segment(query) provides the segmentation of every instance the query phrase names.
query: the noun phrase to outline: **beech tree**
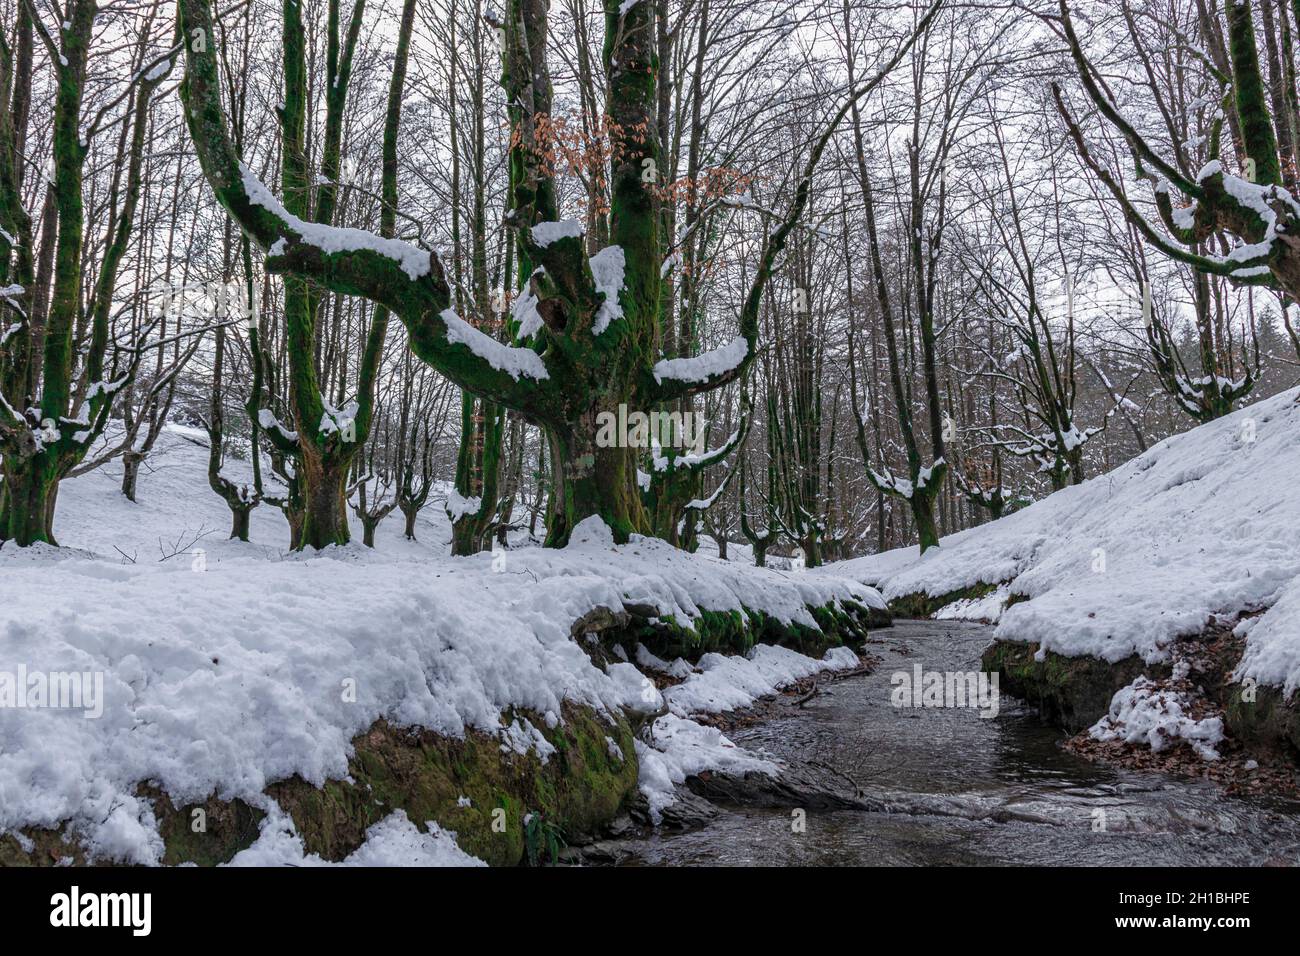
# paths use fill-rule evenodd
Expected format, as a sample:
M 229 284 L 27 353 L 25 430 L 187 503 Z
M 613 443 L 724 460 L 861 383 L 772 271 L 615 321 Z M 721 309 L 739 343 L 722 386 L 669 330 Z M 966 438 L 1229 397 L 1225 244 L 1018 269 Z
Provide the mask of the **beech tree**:
M 512 131 L 510 166 L 511 215 L 520 265 L 530 280 L 516 312 L 520 345 L 501 344 L 475 328 L 454 312 L 447 273 L 438 254 L 390 237 L 308 220 L 304 173 L 289 154 L 295 139 L 286 139 L 285 200 L 281 201 L 242 164 L 232 144 L 222 101 L 211 11 L 208 0 L 179 0 L 187 68 L 181 92 L 195 150 L 218 199 L 266 256 L 266 267 L 292 283 L 311 281 L 336 292 L 369 298 L 404 323 L 414 352 L 462 388 L 519 412 L 545 430 L 555 481 L 547 544 L 563 545 L 578 522 L 594 514 L 603 518 L 619 541 L 650 526 L 636 486 L 636 448 L 602 447 L 597 441 L 597 415 L 626 407 L 649 409 L 740 380 L 757 351 L 759 303 L 791 230 L 807 204 L 812 174 L 838 122 L 859 99 L 875 88 L 912 45 L 916 31 L 903 41 L 871 80 L 851 90 L 812 147 L 787 215 L 768 235 L 738 319 L 738 335 L 727 345 L 691 358 L 659 359 L 662 242 L 657 214 L 656 59 L 653 4 L 606 0 L 604 62 L 611 164 L 607 246 L 589 253 L 581 221 L 559 221 L 555 177 L 539 155 L 540 129 L 550 115 L 552 93 L 547 62 L 548 4 L 543 0 L 511 0 L 504 14 L 504 73 Z M 303 432 L 304 460 L 302 475 L 310 533 L 304 530 L 303 543 L 318 546 L 345 539 L 341 475 L 327 454 L 337 443 L 336 428 L 320 426 L 329 417 L 308 362 L 299 360 L 294 374 L 295 417 Z M 285 0 L 286 125 L 295 135 L 302 105 L 296 99 L 302 27 L 296 2 Z M 302 307 L 289 321 L 297 352 L 310 344 L 310 315 Z

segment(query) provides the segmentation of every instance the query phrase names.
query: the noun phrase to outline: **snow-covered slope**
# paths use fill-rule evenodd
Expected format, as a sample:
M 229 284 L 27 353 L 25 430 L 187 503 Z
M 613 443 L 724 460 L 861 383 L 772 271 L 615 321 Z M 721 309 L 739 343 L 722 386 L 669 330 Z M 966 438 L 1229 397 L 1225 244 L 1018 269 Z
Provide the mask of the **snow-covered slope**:
M 563 552 L 530 547 L 454 560 L 448 556 L 449 529 L 439 503 L 425 508 L 413 543 L 402 539 L 400 515 L 381 524 L 374 551 L 358 543 L 311 556 L 287 552 L 288 525 L 267 505 L 253 511 L 251 544 L 228 541 L 228 511 L 206 485 L 206 452 L 185 429 L 165 433 L 140 480 L 138 505 L 121 498 L 116 464 L 63 485 L 55 530 L 64 548 L 0 548 L 0 674 L 79 672 L 103 674 L 103 716 L 88 720 L 77 710 L 0 707 L 0 830 L 74 820 L 91 849 L 104 857 L 151 862 L 162 848 L 149 804 L 133 795 L 140 781 L 157 781 L 179 804 L 211 795 L 259 803 L 266 784 L 296 774 L 316 784 L 346 774 L 351 739 L 381 717 L 457 737 L 470 728 L 502 734 L 503 744 L 527 748 L 541 738 L 528 727 L 503 728 L 499 715 L 508 707 L 525 707 L 555 722 L 565 700 L 603 711 L 625 708 L 654 711 L 664 701 L 631 663 L 598 669 L 570 635 L 573 623 L 594 609 L 648 605 L 685 623 L 701 612 L 747 607 L 815 627 L 806 607 L 844 598 L 883 607 L 877 592 L 847 579 L 779 573 L 682 553 L 652 539 L 616 546 L 599 520 L 581 524 Z M 726 695 L 731 706 L 818 669 L 847 666 L 845 659 L 757 656 Z M 642 778 L 660 806 L 673 798 L 662 782 L 699 765 L 701 745 L 674 722 L 653 779 Z M 406 822 L 380 831 L 420 856 Z M 715 697 L 725 690 L 706 668 L 697 676 Z M 268 822 L 263 834 L 283 849 L 284 833 Z M 673 755 L 673 739 L 690 742 L 690 760 Z
M 822 573 L 846 575 L 880 586 L 889 600 L 915 591 L 937 596 L 980 583 L 1011 582 L 1010 594 L 1028 597 L 1001 612 L 997 637 L 1040 644 L 1065 655 L 1093 655 L 1113 662 L 1136 652 L 1150 662 L 1166 658 L 1171 640 L 1201 631 L 1214 618 L 1231 621 L 1244 612 L 1268 610 L 1240 626 L 1250 634 L 1239 675 L 1294 690 L 1300 681 L 1300 410 L 1294 389 L 1165 441 L 1114 471 L 1057 493 L 999 521 L 954 535 L 920 560 L 914 548 L 833 564 Z

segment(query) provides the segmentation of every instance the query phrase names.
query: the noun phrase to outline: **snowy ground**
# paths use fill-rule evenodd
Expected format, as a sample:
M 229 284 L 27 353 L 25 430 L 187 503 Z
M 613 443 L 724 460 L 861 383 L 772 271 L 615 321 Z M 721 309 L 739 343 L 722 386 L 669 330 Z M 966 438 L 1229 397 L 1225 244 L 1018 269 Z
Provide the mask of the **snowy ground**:
M 73 820 L 89 850 L 101 858 L 154 863 L 163 850 L 150 805 L 132 794 L 139 781 L 157 780 L 179 804 L 215 794 L 264 806 L 263 788 L 295 773 L 316 784 L 345 774 L 351 738 L 381 717 L 455 736 L 477 727 L 521 748 L 540 738 L 527 727 L 502 728 L 502 709 L 517 705 L 556 721 L 565 700 L 605 709 L 656 710 L 665 702 L 631 662 L 598 669 L 570 636 L 572 622 L 599 606 L 651 605 L 685 622 L 701 611 L 748 607 L 816 627 L 805 607 L 844 598 L 882 607 L 876 591 L 848 579 L 773 571 L 682 553 L 650 539 L 615 547 L 602 523 L 583 523 L 563 552 L 530 547 L 460 559 L 448 558 L 449 527 L 439 503 L 422 513 L 415 543 L 402 539 L 400 514 L 381 524 L 374 551 L 358 543 L 314 556 L 289 553 L 287 526 L 278 511 L 264 505 L 252 513 L 251 544 L 228 541 L 229 512 L 206 485 L 206 449 L 180 428 L 164 435 L 141 476 L 138 505 L 121 498 L 117 464 L 63 484 L 55 530 L 63 548 L 0 549 L 0 674 L 74 672 L 103 674 L 102 716 L 93 720 L 72 709 L 0 707 L 0 832 Z M 672 801 L 672 784 L 707 767 L 772 768 L 689 718 L 689 713 L 737 708 L 819 669 L 853 667 L 852 654 L 832 652 L 824 663 L 781 649 L 759 647 L 749 661 L 706 656 L 697 668 L 671 663 L 687 680 L 669 693 L 670 714 L 656 722 L 650 742 L 641 746 L 642 783 L 655 813 Z M 447 834 L 394 817 L 380 825 L 352 862 L 465 862 Z M 269 808 L 261 839 L 236 862 L 310 862 L 284 816 Z
M 1161 443 L 1114 471 L 1057 493 L 999 521 L 949 537 L 921 560 L 915 547 L 833 564 L 814 573 L 847 575 L 880 588 L 888 600 L 917 591 L 936 596 L 980 583 L 1010 585 L 999 594 L 1029 598 L 1002 609 L 1002 601 L 985 599 L 949 611 L 949 615 L 996 620 L 998 638 L 1040 643 L 1043 648 L 1071 656 L 1092 655 L 1114 662 L 1136 652 L 1149 662 L 1168 659 L 1171 641 L 1202 631 L 1213 619 L 1231 621 L 1244 612 L 1266 611 L 1240 625 L 1248 644 L 1238 675 L 1294 691 L 1300 683 L 1300 407 L 1294 389 Z

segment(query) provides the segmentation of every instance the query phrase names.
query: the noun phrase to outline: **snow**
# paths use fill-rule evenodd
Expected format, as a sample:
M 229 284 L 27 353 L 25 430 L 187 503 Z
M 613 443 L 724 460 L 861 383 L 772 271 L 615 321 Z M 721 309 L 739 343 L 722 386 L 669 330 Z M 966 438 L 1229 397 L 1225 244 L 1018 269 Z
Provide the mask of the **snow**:
M 938 610 L 933 616 L 937 619 L 962 620 L 995 623 L 1000 619 L 1006 601 L 1010 594 L 1009 585 L 1002 585 L 984 597 L 958 600 L 946 605 Z
M 447 309 L 439 314 L 446 327 L 446 335 L 449 342 L 464 345 L 494 368 L 507 373 L 517 380 L 523 375 L 536 380 L 549 379 L 549 374 L 540 356 L 530 349 L 505 345 L 488 336 L 460 318 L 453 310 Z
M 321 395 L 321 400 L 323 408 L 322 417 L 317 428 L 321 435 L 325 436 L 338 432 L 355 437 L 355 420 L 359 410 L 359 404 L 355 401 L 351 401 L 341 408 L 335 408 Z
M 589 259 L 596 290 L 604 296 L 593 323 L 593 334 L 600 334 L 606 330 L 612 321 L 622 318 L 624 313 L 619 300 L 619 294 L 624 284 L 626 261 L 623 247 L 616 245 L 611 245 L 601 250 Z
M 331 226 L 304 221 L 288 212 L 270 190 L 241 162 L 240 167 L 244 189 L 251 203 L 264 207 L 286 223 L 306 244 L 314 246 L 327 254 L 361 251 L 370 251 L 395 261 L 413 281 L 430 274 L 430 252 L 402 240 L 381 237 L 365 230 Z M 276 244 L 281 255 L 284 250 L 283 237 Z
M 567 238 L 581 238 L 585 233 L 585 227 L 580 220 L 543 221 L 531 227 L 531 233 L 534 243 L 541 247 L 546 247 L 557 241 Z
M 290 818 L 277 810 L 263 820 L 259 837 L 251 846 L 238 853 L 228 865 L 234 867 L 265 866 L 368 866 L 430 866 L 434 867 L 485 866 L 483 862 L 463 852 L 455 842 L 455 834 L 441 829 L 433 820 L 427 823 L 427 832 L 420 832 L 402 810 L 398 810 L 368 828 L 366 842 L 338 865 L 313 854 L 307 854 Z
M 850 652 L 834 651 L 823 663 L 779 648 L 756 647 L 748 659 L 709 660 L 663 697 L 632 663 L 597 668 L 570 632 L 574 622 L 600 607 L 619 614 L 631 606 L 689 627 L 705 611 L 726 612 L 748 606 L 781 621 L 817 626 L 807 607 L 845 599 L 880 608 L 884 599 L 869 586 L 828 575 L 789 574 L 682 552 L 654 539 L 637 537 L 620 546 L 598 517 L 579 523 L 566 550 L 521 547 L 463 558 L 449 557 L 450 527 L 442 508 L 425 508 L 414 541 L 405 540 L 400 520 L 379 525 L 375 550 L 356 544 L 303 555 L 286 551 L 289 529 L 279 510 L 263 504 L 251 512 L 251 543 L 226 540 L 230 511 L 206 485 L 207 451 L 195 430 L 168 426 L 157 442 L 134 505 L 117 491 L 121 472 L 110 466 L 62 483 L 55 530 L 65 547 L 0 548 L 0 671 L 102 673 L 104 714 L 96 720 L 72 710 L 0 708 L 0 831 L 68 822 L 96 858 L 155 864 L 163 852 L 151 804 L 134 794 L 140 781 L 155 781 L 178 805 L 217 796 L 267 808 L 266 785 L 297 774 L 314 784 L 346 776 L 352 739 L 380 718 L 454 737 L 473 731 L 496 736 L 509 751 L 528 749 L 546 759 L 548 745 L 522 711 L 557 724 L 566 701 L 603 712 L 672 713 L 642 748 L 660 753 L 644 765 L 644 787 L 674 779 L 705 761 L 757 761 L 683 716 L 698 700 L 711 711 L 741 705 L 802 675 L 849 666 Z M 436 858 L 443 838 L 391 817 L 372 852 Z M 269 825 L 241 862 L 303 862 L 300 842 L 281 825 Z M 224 467 L 233 479 L 248 482 L 249 463 L 230 457 Z
M 258 425 L 265 431 L 275 431 L 289 442 L 297 441 L 298 435 L 296 431 L 288 428 L 282 424 L 270 409 L 264 407 L 258 409 Z
M 1091 727 L 1089 733 L 1092 738 L 1103 741 L 1119 740 L 1130 743 L 1144 743 L 1157 753 L 1176 740 L 1186 741 L 1203 759 L 1214 761 L 1220 758 L 1215 746 L 1223 741 L 1223 720 L 1217 716 L 1197 720 L 1186 715 L 1187 703 L 1183 695 L 1173 690 L 1163 689 L 1155 682 L 1145 677 L 1138 677 L 1134 682 L 1118 691 L 1112 700 L 1108 714 Z
M 156 64 L 144 74 L 144 80 L 150 82 L 155 81 L 166 75 L 171 68 L 171 64 L 170 59 L 165 58 Z
M 511 307 L 511 318 L 518 323 L 517 336 L 521 341 L 535 336 L 544 326 L 544 321 L 537 307 L 539 301 L 536 295 L 532 292 L 530 283 L 513 303 Z M 532 275 L 544 274 L 545 270 L 539 267 Z
M 1199 633 L 1214 620 L 1231 621 L 1244 612 L 1265 611 L 1250 630 L 1238 676 L 1293 691 L 1300 685 L 1300 553 L 1295 546 L 1295 529 L 1300 522 L 1300 442 L 1300 405 L 1295 388 L 1164 441 L 1114 471 L 1065 489 L 997 521 L 947 537 L 922 558 L 914 547 L 827 565 L 812 572 L 850 577 L 880 587 L 888 600 L 921 591 L 935 597 L 977 584 L 1010 585 L 1003 593 L 1021 598 L 999 614 L 995 638 L 1039 643 L 1043 649 L 1070 656 L 1089 655 L 1113 662 L 1135 653 L 1148 662 L 1165 661 L 1176 639 Z M 986 601 L 979 615 L 993 620 Z
M 857 655 L 847 648 L 831 648 L 821 662 L 784 647 L 758 644 L 744 657 L 711 653 L 703 655 L 698 662 L 700 672 L 691 674 L 685 681 L 666 690 L 663 695 L 673 713 L 683 717 L 691 713 L 721 713 L 750 707 L 758 700 L 819 672 L 851 670 L 859 666 Z
M 722 375 L 740 366 L 748 354 L 748 342 L 744 337 L 738 336 L 726 345 L 694 357 L 659 360 L 653 367 L 652 372 L 658 384 L 666 379 L 695 384 L 704 382 L 715 376 Z
M 644 670 L 651 670 L 681 680 L 693 674 L 695 670 L 693 666 L 680 657 L 671 663 L 664 661 L 651 653 L 643 644 L 637 644 L 635 660 L 637 665 Z
M 454 488 L 450 488 L 447 493 L 445 508 L 446 513 L 450 521 L 454 523 L 458 521 L 466 515 L 477 514 L 483 505 L 481 496 L 467 497 L 463 496 Z
M 651 820 L 656 823 L 660 822 L 663 810 L 676 801 L 675 788 L 690 776 L 708 770 L 737 774 L 757 772 L 775 776 L 779 769 L 777 765 L 738 747 L 719 730 L 669 713 L 657 719 L 651 727 L 652 746 L 636 739 L 635 744 L 640 768 L 639 787 L 649 803 Z

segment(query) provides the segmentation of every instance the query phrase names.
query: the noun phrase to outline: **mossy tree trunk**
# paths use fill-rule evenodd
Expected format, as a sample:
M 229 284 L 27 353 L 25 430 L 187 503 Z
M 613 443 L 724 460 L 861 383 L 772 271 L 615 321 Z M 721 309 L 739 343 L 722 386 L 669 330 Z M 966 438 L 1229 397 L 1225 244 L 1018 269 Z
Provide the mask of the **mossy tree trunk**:
M 647 410 L 742 379 L 756 353 L 759 306 L 777 259 L 808 200 L 812 173 L 848 104 L 841 108 L 811 151 L 786 218 L 766 237 L 739 319 L 742 348 L 705 356 L 688 369 L 660 361 L 661 261 L 653 169 L 657 169 L 655 32 L 653 4 L 605 0 L 606 36 L 604 54 L 613 155 L 606 255 L 616 246 L 624 264 L 622 286 L 608 292 L 597 288 L 584 238 L 567 227 L 533 228 L 557 220 L 556 186 L 545 162 L 544 127 L 551 109 L 546 0 L 509 0 L 504 13 L 504 76 L 512 130 L 509 161 L 512 202 L 508 225 L 515 231 L 519 261 L 529 276 L 527 292 L 540 319 L 521 345 L 505 345 L 481 333 L 452 310 L 452 291 L 439 255 L 401 243 L 357 240 L 355 233 L 323 245 L 320 227 L 306 229 L 243 169 L 230 142 L 224 110 L 209 0 L 178 0 L 188 63 L 182 93 L 187 123 L 204 172 L 219 201 L 266 254 L 267 268 L 342 293 L 369 297 L 404 322 L 412 350 L 456 384 L 479 397 L 515 410 L 546 432 L 554 466 L 552 522 L 546 543 L 563 546 L 578 521 L 600 514 L 619 540 L 648 527 L 636 484 L 636 450 L 598 446 L 596 415 L 621 404 Z M 310 420 L 321 402 L 307 377 L 294 385 L 300 403 L 299 422 Z M 856 99 L 871 91 L 912 45 L 914 32 L 875 79 L 852 92 Z M 301 25 L 292 0 L 285 0 L 286 38 L 301 39 Z M 617 300 L 622 316 L 599 313 L 609 297 Z M 298 183 L 290 176 L 284 206 Z
M 145 62 L 149 29 L 142 32 L 131 66 L 142 73 L 129 94 L 126 125 L 120 138 L 117 160 L 125 166 L 124 188 L 116 178 L 108 199 L 116 217 L 93 288 L 84 288 L 85 227 L 83 173 L 90 140 L 99 130 L 98 119 L 84 129 L 82 111 L 88 60 L 98 8 L 94 0 L 73 0 L 57 35 L 51 35 L 29 6 L 20 26 L 34 29 L 47 49 L 54 74 L 52 130 L 53 170 L 50 193 L 55 218 L 52 283 L 42 328 L 35 328 L 36 307 L 31 218 L 22 208 L 20 163 L 26 122 L 7 95 L 0 98 L 0 224 L 18 245 L 5 238 L 0 267 L 20 289 L 0 299 L 0 308 L 12 311 L 18 319 L 0 347 L 0 443 L 6 489 L 0 538 L 24 546 L 39 542 L 54 544 L 53 522 L 59 481 L 81 462 L 106 425 L 114 400 L 136 375 L 144 348 L 116 354 L 109 367 L 110 317 L 118 275 L 132 232 L 141 188 L 148 110 L 154 91 L 167 75 Z M 18 81 L 15 93 L 30 94 L 30 62 L 16 64 L 29 75 L 16 78 L 10 52 L 0 55 L 0 89 Z M 73 347 L 82 323 L 90 327 L 83 351 Z

